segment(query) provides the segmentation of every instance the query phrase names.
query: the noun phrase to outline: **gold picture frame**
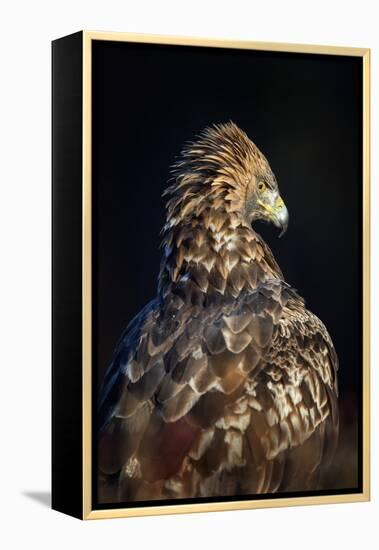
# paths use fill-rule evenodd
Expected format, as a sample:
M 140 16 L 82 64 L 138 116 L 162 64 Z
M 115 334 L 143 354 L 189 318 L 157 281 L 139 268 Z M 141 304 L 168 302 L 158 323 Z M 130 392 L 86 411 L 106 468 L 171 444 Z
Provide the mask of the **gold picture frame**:
M 86 519 L 97 519 L 229 510 L 241 510 L 262 508 L 366 501 L 370 499 L 370 319 L 370 50 L 365 48 L 308 45 L 245 41 L 234 41 L 214 39 L 122 33 L 112 32 L 82 31 L 82 132 L 82 264 L 81 282 L 82 286 L 82 381 L 82 424 L 81 428 L 82 440 L 82 490 L 81 513 L 73 514 Z M 92 306 L 92 181 L 91 177 L 92 159 L 92 41 L 114 41 L 157 44 L 269 51 L 280 52 L 352 56 L 361 58 L 363 67 L 363 223 L 362 231 L 363 269 L 362 277 L 363 285 L 363 425 L 362 435 L 363 439 L 362 451 L 363 489 L 361 493 L 272 498 L 257 500 L 248 500 L 181 504 L 160 505 L 126 508 L 93 509 L 92 504 Z M 62 510 L 63 506 L 52 506 Z

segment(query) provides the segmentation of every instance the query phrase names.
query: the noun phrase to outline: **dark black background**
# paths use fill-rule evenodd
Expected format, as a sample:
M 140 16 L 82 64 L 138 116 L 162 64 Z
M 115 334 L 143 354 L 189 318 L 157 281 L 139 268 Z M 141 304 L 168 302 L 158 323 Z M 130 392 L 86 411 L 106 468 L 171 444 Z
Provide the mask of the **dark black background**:
M 344 437 L 351 447 L 350 470 L 356 469 L 356 421 L 359 416 L 362 368 L 361 268 L 362 148 L 362 59 L 353 57 L 294 54 L 211 48 L 154 45 L 95 41 L 93 47 L 93 106 L 94 342 L 95 371 L 99 384 L 121 331 L 136 313 L 155 295 L 160 258 L 160 231 L 165 219 L 164 201 L 161 196 L 170 176 L 170 167 L 185 141 L 191 140 L 207 125 L 232 120 L 243 129 L 267 157 L 277 178 L 282 196 L 290 212 L 290 224 L 285 236 L 279 240 L 277 230 L 269 226 L 259 226 L 259 230 L 271 248 L 287 280 L 306 299 L 308 307 L 322 319 L 332 336 L 340 361 L 339 381 L 342 421 L 349 428 Z M 356 483 L 356 475 L 346 473 L 345 485 Z

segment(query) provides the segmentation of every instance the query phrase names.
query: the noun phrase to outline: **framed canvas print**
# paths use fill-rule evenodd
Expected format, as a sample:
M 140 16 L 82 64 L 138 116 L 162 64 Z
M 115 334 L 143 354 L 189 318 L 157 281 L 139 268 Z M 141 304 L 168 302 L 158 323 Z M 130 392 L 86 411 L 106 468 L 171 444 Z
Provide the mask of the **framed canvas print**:
M 369 53 L 368 49 L 211 40 L 85 31 L 53 41 L 53 508 L 82 519 L 359 501 L 369 499 Z

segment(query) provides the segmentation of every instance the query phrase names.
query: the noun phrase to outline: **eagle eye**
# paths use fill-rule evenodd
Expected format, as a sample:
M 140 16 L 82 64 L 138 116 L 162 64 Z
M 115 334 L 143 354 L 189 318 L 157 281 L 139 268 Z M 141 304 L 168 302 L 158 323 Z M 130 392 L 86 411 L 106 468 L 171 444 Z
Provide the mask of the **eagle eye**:
M 266 190 L 266 186 L 265 182 L 261 181 L 259 181 L 258 186 L 258 191 L 261 193 L 265 191 Z

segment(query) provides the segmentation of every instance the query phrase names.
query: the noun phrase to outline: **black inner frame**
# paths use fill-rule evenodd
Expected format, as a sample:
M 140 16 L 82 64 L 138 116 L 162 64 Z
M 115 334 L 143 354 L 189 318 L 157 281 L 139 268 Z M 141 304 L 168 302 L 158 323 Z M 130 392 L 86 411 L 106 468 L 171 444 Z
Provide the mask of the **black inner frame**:
M 360 202 L 356 205 L 360 237 L 358 247 L 359 262 L 362 267 L 357 276 L 357 282 L 359 286 L 360 308 L 360 334 L 356 336 L 359 341 L 359 348 L 361 352 L 361 358 L 360 372 L 355 378 L 358 415 L 358 483 L 357 487 L 342 489 L 277 493 L 273 494 L 245 495 L 183 499 L 176 499 L 102 504 L 98 502 L 97 487 L 97 412 L 98 389 L 100 381 L 98 369 L 98 350 L 96 344 L 98 336 L 98 274 L 96 268 L 98 260 L 98 196 L 94 182 L 97 176 L 96 167 L 94 163 L 94 152 L 92 151 L 92 169 L 93 178 L 92 185 L 93 189 L 92 196 L 92 307 L 93 314 L 92 333 L 92 469 L 92 510 L 98 510 L 109 509 L 151 507 L 169 505 L 223 502 L 276 499 L 296 497 L 308 497 L 344 494 L 357 494 L 363 491 L 363 396 L 363 343 L 362 339 L 363 319 L 362 315 L 363 305 L 363 279 L 362 275 L 363 261 L 363 249 L 362 245 L 363 227 L 363 185 L 360 191 Z M 92 76 L 93 105 L 92 109 L 94 142 L 96 138 L 96 90 L 94 86 L 94 76 Z M 359 129 L 361 134 L 360 161 L 363 182 L 363 157 L 362 153 L 363 133 L 363 102 L 362 105 L 362 123 Z M 186 50 L 193 48 L 192 46 L 161 46 L 156 44 L 149 47 L 165 50 L 175 47 L 179 49 Z M 309 58 L 317 54 L 288 54 L 292 56 L 301 56 Z M 363 86 L 363 60 L 360 58 L 361 66 L 361 89 Z M 254 56 L 256 50 L 246 50 L 250 55 Z M 266 52 L 271 56 L 276 54 L 279 58 L 281 53 Z M 226 52 L 230 53 L 236 51 L 225 48 Z M 204 47 L 203 50 L 214 49 Z M 322 56 L 327 62 L 327 56 Z M 265 52 L 256 52 L 264 55 Z M 99 41 L 94 41 L 94 45 Z M 132 240 L 135 235 L 131 235 Z

